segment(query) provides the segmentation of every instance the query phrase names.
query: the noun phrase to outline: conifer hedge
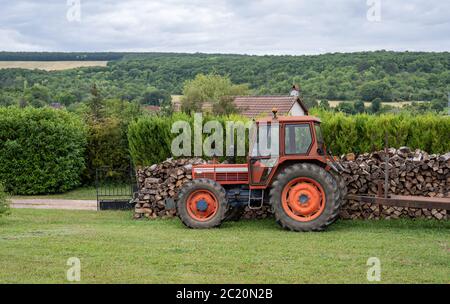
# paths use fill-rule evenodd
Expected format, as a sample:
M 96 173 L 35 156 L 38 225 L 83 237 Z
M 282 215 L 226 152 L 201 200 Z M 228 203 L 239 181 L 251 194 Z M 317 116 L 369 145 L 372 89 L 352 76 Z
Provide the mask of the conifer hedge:
M 373 115 L 366 114 L 350 115 L 317 110 L 313 110 L 313 115 L 320 117 L 322 121 L 322 127 L 326 144 L 335 155 L 339 155 L 352 152 L 361 153 L 382 149 L 385 144 L 385 134 L 388 133 L 388 144 L 392 147 L 408 146 L 413 149 L 419 148 L 430 153 L 445 153 L 450 151 L 450 117 L 429 114 L 416 116 L 405 114 L 395 114 Z M 129 126 L 128 136 L 131 155 L 136 165 L 151 165 L 162 161 L 171 156 L 171 142 L 176 135 L 170 133 L 172 122 L 183 119 L 193 125 L 193 117 L 183 114 L 176 114 L 170 117 L 164 117 L 152 116 L 141 118 Z M 214 119 L 218 120 L 223 126 L 227 120 L 239 121 L 237 120 L 248 121 L 245 118 L 233 115 L 231 116 L 204 117 L 204 122 Z M 241 163 L 246 159 L 240 158 Z
M 314 111 L 313 115 L 320 117 L 322 121 L 322 127 L 326 143 L 336 155 L 352 152 L 357 153 L 362 153 L 382 149 L 385 145 L 385 141 L 386 133 L 388 136 L 388 146 L 395 147 L 407 146 L 413 149 L 421 149 L 430 153 L 445 153 L 450 151 L 450 116 L 441 116 L 430 114 L 419 115 L 403 114 L 395 114 L 373 115 L 366 114 L 350 115 L 346 115 L 342 113 L 332 113 L 324 111 Z

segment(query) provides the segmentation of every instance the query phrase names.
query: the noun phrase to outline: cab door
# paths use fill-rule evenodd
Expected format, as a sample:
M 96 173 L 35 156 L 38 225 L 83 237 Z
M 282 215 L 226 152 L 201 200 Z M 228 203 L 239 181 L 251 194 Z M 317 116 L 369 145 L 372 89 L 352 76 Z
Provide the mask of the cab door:
M 250 176 L 249 180 L 251 186 L 262 186 L 266 185 L 273 170 L 277 166 L 279 159 L 280 144 L 279 141 L 281 129 L 279 125 L 266 125 L 258 124 L 257 131 L 253 134 L 253 138 L 250 139 L 252 144 L 250 148 L 249 165 L 249 170 Z

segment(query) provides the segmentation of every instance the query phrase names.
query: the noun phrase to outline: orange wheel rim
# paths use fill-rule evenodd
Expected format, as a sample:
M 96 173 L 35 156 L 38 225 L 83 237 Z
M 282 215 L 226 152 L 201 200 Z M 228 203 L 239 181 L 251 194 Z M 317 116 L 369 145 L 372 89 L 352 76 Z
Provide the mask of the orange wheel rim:
M 317 182 L 309 178 L 301 177 L 300 178 L 296 178 L 289 182 L 284 188 L 282 194 L 282 206 L 284 210 L 292 219 L 303 222 L 308 222 L 315 219 L 321 215 L 325 208 L 326 197 L 322 186 Z
M 196 190 L 189 195 L 187 202 L 187 210 L 189 215 L 194 219 L 201 222 L 208 221 L 216 215 L 219 206 L 218 201 L 214 194 L 207 190 Z

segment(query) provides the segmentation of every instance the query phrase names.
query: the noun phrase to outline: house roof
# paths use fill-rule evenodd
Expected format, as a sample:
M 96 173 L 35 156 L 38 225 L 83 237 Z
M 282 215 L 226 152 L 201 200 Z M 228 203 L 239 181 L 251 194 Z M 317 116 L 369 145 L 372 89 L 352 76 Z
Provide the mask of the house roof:
M 248 117 L 256 117 L 262 114 L 270 114 L 275 107 L 278 111 L 280 116 L 287 115 L 297 101 L 307 115 L 308 110 L 301 99 L 297 96 L 241 96 L 234 99 L 235 106 L 239 109 L 241 114 Z
M 143 108 L 148 111 L 153 112 L 158 112 L 160 111 L 160 107 L 159 106 L 151 105 L 145 105 Z
M 51 103 L 50 106 L 51 107 L 55 109 L 61 109 L 63 107 L 61 103 L 57 102 L 53 102 L 55 103 Z
M 299 96 L 239 96 L 234 98 L 234 103 L 240 114 L 248 117 L 253 118 L 266 114 L 270 114 L 275 107 L 281 117 L 287 115 L 297 101 L 307 115 L 308 114 L 308 110 Z M 181 100 L 173 100 L 172 104 L 175 111 L 181 111 Z M 212 109 L 212 103 L 205 102 L 202 106 L 203 112 L 210 112 Z

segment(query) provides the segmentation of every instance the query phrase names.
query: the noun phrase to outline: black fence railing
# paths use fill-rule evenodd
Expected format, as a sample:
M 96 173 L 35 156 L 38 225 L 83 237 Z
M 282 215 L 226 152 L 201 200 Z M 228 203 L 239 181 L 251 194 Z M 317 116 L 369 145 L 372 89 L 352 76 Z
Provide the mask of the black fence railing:
M 137 191 L 137 186 L 135 174 L 131 165 L 130 168 L 124 169 L 114 169 L 107 167 L 101 167 L 96 170 L 96 184 L 97 204 L 98 210 L 112 210 L 131 209 L 133 206 L 132 202 L 135 194 Z

